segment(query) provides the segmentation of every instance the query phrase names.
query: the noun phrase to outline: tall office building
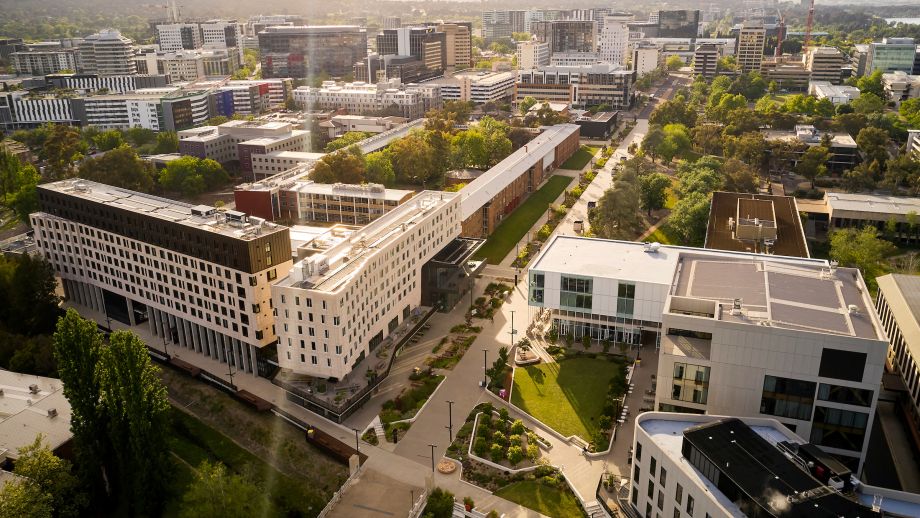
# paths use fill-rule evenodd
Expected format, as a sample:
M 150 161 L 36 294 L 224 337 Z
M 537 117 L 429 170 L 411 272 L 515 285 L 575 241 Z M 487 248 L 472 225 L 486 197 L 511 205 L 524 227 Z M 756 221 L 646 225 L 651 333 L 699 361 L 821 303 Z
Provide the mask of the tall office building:
M 636 77 L 640 77 L 659 68 L 660 56 L 660 50 L 657 45 L 644 42 L 639 42 L 632 48 L 631 69 L 635 71 Z
M 679 38 L 694 38 L 699 36 L 700 14 L 700 10 L 663 10 L 657 12 L 657 33 L 656 37 Z
M 283 77 L 302 78 L 323 73 L 335 76 L 342 76 L 351 72 L 354 64 L 367 56 L 367 34 L 365 29 L 355 26 L 283 26 L 279 27 L 267 27 L 258 34 L 263 78 Z
M 269 376 L 273 371 L 276 338 L 273 323 L 270 284 L 287 274 L 292 265 L 291 244 L 288 229 L 233 211 L 220 211 L 208 206 L 194 206 L 93 182 L 76 179 L 43 184 L 38 188 L 39 211 L 30 216 L 38 249 L 60 277 L 68 299 L 128 325 L 148 324 L 149 331 L 175 348 L 228 364 L 239 372 Z
M 516 53 L 518 62 L 518 68 L 522 70 L 529 70 L 549 65 L 550 61 L 549 47 L 547 43 L 535 41 L 518 42 Z
M 755 71 L 760 72 L 763 59 L 763 52 L 765 41 L 765 30 L 762 24 L 751 23 L 745 22 L 740 29 L 738 37 L 735 55 L 738 63 L 742 72 L 750 72 Z
M 536 40 L 547 43 L 549 47 L 550 54 L 563 53 L 597 53 L 597 24 L 593 21 L 565 20 L 537 22 L 532 24 L 533 31 Z
M 193 50 L 202 47 L 202 40 L 201 31 L 197 23 L 171 23 L 169 24 L 159 24 L 155 26 L 156 34 L 156 42 L 161 52 L 176 52 L 184 50 Z
M 633 15 L 623 14 L 608 14 L 603 19 L 604 21 L 603 26 L 599 31 L 598 44 L 600 61 L 625 65 L 628 57 L 629 29 L 627 22 L 633 19 Z
M 482 36 L 487 43 L 499 39 L 512 37 L 514 32 L 525 32 L 525 22 L 527 11 L 519 10 L 493 10 L 482 12 Z
M 447 22 L 437 24 L 436 29 L 440 32 L 444 33 L 446 38 L 446 53 L 445 70 L 452 71 L 465 69 L 472 66 L 472 26 L 471 22 Z
M 902 71 L 909 74 L 913 72 L 917 51 L 917 46 L 913 38 L 884 38 L 882 42 L 875 42 L 868 45 L 864 74 L 869 75 L 878 70 L 885 72 Z
M 392 29 L 401 28 L 402 24 L 401 18 L 397 16 L 387 16 L 383 18 L 382 27 L 384 29 Z
M 834 47 L 812 47 L 807 50 L 805 57 L 805 66 L 810 75 L 810 81 L 826 81 L 834 85 L 838 85 L 842 83 L 843 79 L 843 68 L 849 65 L 848 57 L 843 54 L 840 50 Z
M 241 61 L 243 57 L 243 42 L 242 25 L 235 20 L 210 20 L 200 24 L 203 45 L 207 48 L 212 49 L 233 49 L 239 56 Z
M 80 71 L 87 74 L 108 75 L 131 75 L 136 73 L 133 44 L 131 40 L 123 36 L 116 29 L 107 29 L 85 38 L 79 45 L 79 61 Z
M 720 56 L 720 47 L 714 44 L 700 44 L 696 46 L 693 57 L 693 74 L 702 76 L 707 79 L 711 79 L 715 77 L 717 69 L 717 63 Z
M 434 27 L 405 27 L 397 29 L 386 29 L 377 35 L 377 50 L 379 55 L 389 55 L 410 56 L 422 62 L 427 69 L 444 71 L 446 65 L 447 57 L 447 36 L 444 32 L 440 32 Z

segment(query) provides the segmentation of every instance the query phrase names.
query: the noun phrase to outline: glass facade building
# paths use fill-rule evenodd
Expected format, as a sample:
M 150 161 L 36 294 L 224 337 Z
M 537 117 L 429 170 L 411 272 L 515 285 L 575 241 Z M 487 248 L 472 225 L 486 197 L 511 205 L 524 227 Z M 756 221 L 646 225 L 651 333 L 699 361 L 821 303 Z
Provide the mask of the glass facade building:
M 333 76 L 343 76 L 352 72 L 354 64 L 367 57 L 367 31 L 357 26 L 280 26 L 268 27 L 258 35 L 263 78 L 284 77 L 301 78 L 324 73 Z

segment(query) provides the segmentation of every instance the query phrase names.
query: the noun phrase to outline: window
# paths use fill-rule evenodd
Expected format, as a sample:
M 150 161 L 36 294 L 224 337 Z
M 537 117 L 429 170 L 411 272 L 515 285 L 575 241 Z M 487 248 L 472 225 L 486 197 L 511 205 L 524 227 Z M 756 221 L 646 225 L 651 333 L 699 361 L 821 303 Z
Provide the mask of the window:
M 658 493 L 657 500 L 657 506 L 659 510 L 663 510 L 664 506 L 664 495 L 663 491 L 659 491 Z
M 819 369 L 819 376 L 849 381 L 861 382 L 862 380 L 867 356 L 866 353 L 847 351 L 835 349 L 823 348 Z
M 667 475 L 667 470 L 663 467 L 662 467 L 660 472 L 659 483 L 662 487 L 663 489 L 666 485 Z
M 631 502 L 633 506 L 637 505 L 638 493 L 638 489 L 634 486 L 632 489 L 631 498 Z
M 692 517 L 693 516 L 694 508 L 694 500 L 692 496 L 688 494 L 686 509 L 687 514 Z
M 710 376 L 710 367 L 683 363 L 675 363 L 673 369 L 673 377 L 671 399 L 690 402 L 700 404 L 706 404 L 708 399 L 708 387 Z
M 647 493 L 649 499 L 650 497 L 650 499 L 654 497 L 654 480 L 650 479 L 648 482 Z
M 682 502 L 682 497 L 683 489 L 680 483 L 677 483 L 676 486 L 675 495 L 675 499 L 678 504 L 678 507 Z
M 677 507 L 675 507 L 673 511 L 673 518 L 680 518 L 681 514 L 680 513 L 680 509 Z
M 543 303 L 544 299 L 544 290 L 545 276 L 541 273 L 531 273 L 530 292 L 530 298 L 531 302 L 539 303 Z
M 760 412 L 765 414 L 807 421 L 811 419 L 816 383 L 800 380 L 770 376 L 765 376 Z
M 635 456 L 636 461 L 641 461 L 642 451 L 642 444 L 638 442 L 636 443 Z
M 654 478 L 656 473 L 657 466 L 657 462 L 655 458 L 654 457 L 650 457 L 650 461 L 649 468 L 650 472 L 649 474 L 650 478 Z
M 861 451 L 865 437 L 869 414 L 866 413 L 816 406 L 811 435 L 811 442 L 823 446 L 848 450 Z
M 818 399 L 820 400 L 838 403 L 868 407 L 871 406 L 871 402 L 874 394 L 872 390 L 861 389 L 836 385 L 826 384 L 819 384 L 818 395 Z
M 634 464 L 633 478 L 635 482 L 638 482 L 640 477 L 640 468 L 638 464 Z
M 576 310 L 586 310 L 590 311 L 592 308 L 592 289 L 593 281 L 590 279 L 561 276 L 560 306 Z
M 635 284 L 623 283 L 619 283 L 618 287 L 617 310 L 617 316 L 629 318 L 632 318 L 634 310 L 635 288 Z

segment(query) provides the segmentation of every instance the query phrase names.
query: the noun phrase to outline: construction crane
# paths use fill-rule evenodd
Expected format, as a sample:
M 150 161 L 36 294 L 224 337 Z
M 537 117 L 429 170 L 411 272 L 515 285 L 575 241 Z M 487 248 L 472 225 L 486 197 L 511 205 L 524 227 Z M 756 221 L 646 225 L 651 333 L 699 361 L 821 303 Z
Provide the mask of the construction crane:
M 811 42 L 812 32 L 813 28 L 815 5 L 814 0 L 810 0 L 809 9 L 807 19 L 805 37 L 803 47 L 803 51 L 807 49 Z
M 167 20 L 172 23 L 178 23 L 180 20 L 179 7 L 174 0 L 167 0 L 167 4 L 142 4 L 141 7 L 148 8 L 152 8 L 165 9 L 167 12 Z
M 774 57 L 778 58 L 782 56 L 782 44 L 784 40 L 786 30 L 784 14 L 781 14 L 778 29 L 777 40 L 776 49 L 775 47 Z

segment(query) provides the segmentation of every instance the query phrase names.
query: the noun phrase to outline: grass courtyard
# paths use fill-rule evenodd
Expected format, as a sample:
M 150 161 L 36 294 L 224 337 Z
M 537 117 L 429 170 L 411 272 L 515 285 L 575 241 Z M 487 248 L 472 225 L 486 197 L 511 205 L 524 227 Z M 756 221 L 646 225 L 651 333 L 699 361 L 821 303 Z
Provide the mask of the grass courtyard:
M 584 357 L 566 359 L 556 363 L 547 363 L 516 369 L 512 393 L 512 403 L 565 436 L 576 435 L 590 441 L 599 429 L 598 418 L 602 415 L 609 386 L 612 379 L 621 375 L 620 364 L 605 360 Z
M 585 167 L 600 148 L 592 146 L 582 145 L 575 153 L 560 166 L 561 169 L 577 170 L 580 171 Z
M 495 495 L 553 518 L 580 518 L 584 515 L 574 495 L 570 492 L 565 492 L 542 482 L 534 481 L 523 481 L 510 484 L 496 491 Z
M 476 254 L 476 259 L 484 259 L 491 264 L 499 264 L 547 210 L 549 204 L 553 203 L 575 178 L 557 175 L 551 177 L 542 187 L 532 194 L 506 218 L 502 222 L 489 237 Z

